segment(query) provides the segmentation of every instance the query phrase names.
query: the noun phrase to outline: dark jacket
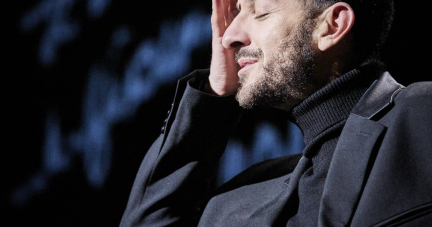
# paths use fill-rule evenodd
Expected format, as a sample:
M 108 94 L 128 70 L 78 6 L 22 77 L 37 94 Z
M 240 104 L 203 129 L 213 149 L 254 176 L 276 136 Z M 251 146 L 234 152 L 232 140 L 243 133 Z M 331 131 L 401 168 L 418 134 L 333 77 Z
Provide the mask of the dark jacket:
M 284 226 L 284 211 L 290 203 L 288 195 L 296 190 L 287 184 L 302 167 L 301 155 L 288 156 L 256 164 L 233 179 L 214 192 L 208 190 L 211 176 L 215 173 L 218 161 L 227 143 L 229 136 L 240 116 L 241 110 L 233 97 L 214 97 L 192 88 L 188 83 L 193 83 L 195 77 L 208 75 L 208 71 L 196 71 L 179 81 L 174 102 L 161 134 L 149 150 L 141 166 L 132 189 L 128 204 L 122 219 L 120 226 Z M 318 226 L 430 226 L 432 222 L 432 83 L 426 82 L 412 84 L 406 88 L 399 84 L 386 72 L 373 84 L 354 108 L 343 129 L 333 156 L 321 200 Z

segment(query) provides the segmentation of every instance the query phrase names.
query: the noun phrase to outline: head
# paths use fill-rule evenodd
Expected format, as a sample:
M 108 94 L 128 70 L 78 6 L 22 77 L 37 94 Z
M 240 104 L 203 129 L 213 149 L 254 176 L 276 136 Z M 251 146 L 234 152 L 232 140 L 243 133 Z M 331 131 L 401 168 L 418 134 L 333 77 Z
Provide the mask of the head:
M 290 111 L 293 107 L 323 86 L 352 68 L 358 66 L 362 63 L 376 59 L 387 34 L 392 16 L 393 8 L 391 0 L 348 0 L 343 2 L 332 0 L 238 0 L 237 7 L 241 10 L 224 34 L 223 43 L 225 48 L 234 49 L 236 53 L 236 59 L 242 68 L 239 72 L 241 86 L 237 94 L 240 105 L 246 108 L 257 106 L 268 106 L 281 108 Z

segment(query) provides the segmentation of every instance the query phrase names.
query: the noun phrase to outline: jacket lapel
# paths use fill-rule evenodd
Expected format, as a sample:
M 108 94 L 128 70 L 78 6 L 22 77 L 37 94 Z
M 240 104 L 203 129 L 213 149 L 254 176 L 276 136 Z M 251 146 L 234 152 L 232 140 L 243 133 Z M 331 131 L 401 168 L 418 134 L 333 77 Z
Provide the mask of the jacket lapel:
M 334 153 L 325 184 L 320 206 L 318 226 L 348 226 L 355 211 L 358 200 L 361 195 L 363 186 L 367 180 L 368 171 L 374 159 L 375 155 L 372 151 L 379 138 L 383 136 L 385 131 L 386 127 L 372 120 L 380 116 L 392 106 L 394 98 L 403 87 L 394 80 L 388 72 L 384 72 L 365 94 L 353 110 L 343 129 Z
M 354 114 L 352 114 L 349 118 L 337 145 L 335 151 L 329 170 L 321 200 L 319 215 L 319 226 L 348 226 L 349 222 L 354 210 L 358 198 L 361 192 L 369 161 L 371 160 L 372 150 L 379 137 L 383 134 L 385 127 L 380 124 Z

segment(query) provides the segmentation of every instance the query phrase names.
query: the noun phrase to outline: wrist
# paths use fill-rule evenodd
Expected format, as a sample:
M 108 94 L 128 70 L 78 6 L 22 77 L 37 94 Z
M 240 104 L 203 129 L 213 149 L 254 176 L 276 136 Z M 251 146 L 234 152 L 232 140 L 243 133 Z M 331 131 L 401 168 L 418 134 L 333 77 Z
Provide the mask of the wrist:
M 212 83 L 209 79 L 204 86 L 204 91 L 210 94 L 218 96 L 227 96 L 236 94 L 238 88 L 236 85 L 235 87 L 224 84 Z

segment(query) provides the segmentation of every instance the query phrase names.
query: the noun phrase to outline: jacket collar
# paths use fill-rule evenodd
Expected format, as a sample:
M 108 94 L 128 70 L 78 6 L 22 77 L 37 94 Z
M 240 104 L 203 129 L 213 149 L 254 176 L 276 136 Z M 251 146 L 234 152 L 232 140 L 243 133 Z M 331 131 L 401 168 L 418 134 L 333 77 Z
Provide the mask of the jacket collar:
M 398 83 L 397 83 L 388 72 L 383 72 L 380 76 L 372 85 L 366 92 L 352 111 L 352 113 L 363 117 L 369 119 L 374 119 L 374 117 L 379 116 L 381 112 L 392 106 L 394 99 L 399 92 L 405 87 Z

